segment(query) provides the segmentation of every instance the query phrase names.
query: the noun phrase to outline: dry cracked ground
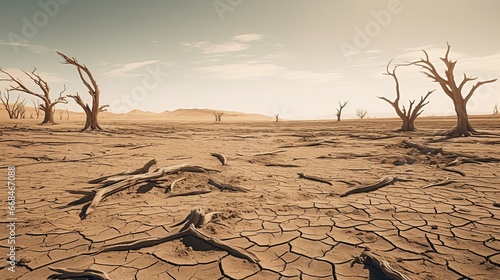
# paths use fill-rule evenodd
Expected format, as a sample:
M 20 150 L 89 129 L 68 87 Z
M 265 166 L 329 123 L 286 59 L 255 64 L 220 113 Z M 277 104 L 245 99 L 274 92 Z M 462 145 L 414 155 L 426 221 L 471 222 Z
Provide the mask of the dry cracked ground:
M 420 131 L 412 133 L 394 132 L 399 122 L 375 120 L 331 122 L 193 123 L 124 122 L 103 124 L 108 131 L 96 133 L 79 133 L 77 124 L 49 126 L 4 124 L 1 129 L 2 171 L 9 165 L 17 166 L 16 272 L 7 271 L 7 234 L 4 225 L 0 241 L 1 254 L 0 279 L 42 279 L 62 277 L 89 279 L 385 279 L 377 263 L 387 264 L 402 275 L 392 279 L 496 279 L 500 272 L 500 183 L 499 152 L 500 136 L 491 135 L 443 140 L 436 134 L 453 125 L 452 120 L 424 119 L 418 123 Z M 125 173 L 111 178 L 129 178 L 125 187 L 106 196 L 89 211 L 89 203 L 98 191 L 121 183 L 119 179 L 92 184 L 88 181 L 117 173 Z M 477 129 L 500 134 L 500 122 L 492 118 L 472 120 Z M 165 172 L 160 171 L 186 163 L 197 168 Z M 6 217 L 6 191 L 2 191 L 2 216 Z M 138 171 L 151 159 L 156 159 L 156 165 Z M 227 161 L 224 166 L 212 153 L 222 154 Z M 393 180 L 386 184 L 373 187 L 381 178 Z M 201 215 L 184 220 L 193 211 Z

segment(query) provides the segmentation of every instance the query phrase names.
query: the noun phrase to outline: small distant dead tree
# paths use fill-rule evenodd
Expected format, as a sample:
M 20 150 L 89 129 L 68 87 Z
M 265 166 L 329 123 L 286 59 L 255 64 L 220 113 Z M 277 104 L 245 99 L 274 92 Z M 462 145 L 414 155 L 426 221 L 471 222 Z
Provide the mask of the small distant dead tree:
M 59 119 L 62 120 L 63 118 L 63 111 L 64 110 L 60 109 L 59 114 Z
M 425 57 L 417 61 L 411 62 L 410 65 L 415 65 L 424 69 L 423 73 L 441 86 L 446 95 L 452 99 L 457 117 L 457 123 L 456 127 L 448 131 L 445 135 L 452 136 L 470 136 L 478 132 L 470 125 L 466 106 L 467 103 L 479 87 L 485 84 L 494 82 L 498 79 L 493 79 L 484 81 L 480 81 L 473 85 L 464 98 L 462 92 L 466 83 L 478 79 L 475 77 L 469 77 L 464 73 L 462 81 L 457 85 L 454 75 L 454 71 L 457 61 L 451 61 L 449 58 L 449 54 L 451 46 L 447 43 L 447 50 L 444 58 L 441 58 L 446 67 L 445 73 L 444 77 L 440 75 L 432 62 L 430 62 L 427 52 L 423 50 Z
M 217 112 L 214 111 L 213 114 L 215 116 L 215 120 L 216 122 L 220 122 L 221 120 L 221 118 L 224 113 L 220 112 L 221 113 Z
M 24 106 L 25 100 L 19 101 L 20 96 L 18 94 L 18 96 L 15 102 L 11 106 L 10 101 L 10 93 L 7 89 L 6 93 L 0 94 L 0 99 L 7 112 L 10 119 L 18 119 L 21 114 L 21 111 L 25 111 Z
M 407 111 L 404 105 L 403 105 L 401 110 L 399 103 L 400 97 L 400 90 L 399 83 L 398 79 L 396 75 L 396 70 L 398 65 L 394 66 L 392 73 L 389 69 L 390 63 L 393 61 L 391 60 L 386 67 L 386 72 L 382 74 L 392 76 L 395 82 L 396 94 L 396 100 L 392 101 L 384 97 L 378 97 L 381 99 L 389 103 L 395 110 L 397 114 L 403 121 L 400 131 L 414 131 L 415 129 L 414 123 L 417 117 L 423 112 L 422 108 L 430 102 L 426 100 L 432 92 L 436 90 L 429 91 L 425 96 L 421 97 L 420 102 L 414 106 L 416 100 L 410 100 L 408 109 Z
M 69 120 L 70 114 L 69 115 L 69 111 L 66 107 L 66 119 Z
M 341 120 L 341 116 L 343 108 L 348 104 L 348 101 L 344 102 L 343 104 L 339 102 L 339 108 L 335 109 L 337 110 L 336 117 L 337 115 L 337 121 L 340 121 Z
M 40 104 L 38 100 L 36 104 L 35 103 L 32 99 L 32 103 L 33 103 L 36 116 L 37 120 L 39 118 L 40 112 Z
M 357 115 L 360 119 L 364 119 L 366 116 L 368 112 L 367 110 L 360 108 L 361 109 L 357 109 L 356 113 L 356 117 Z
M 25 105 L 26 101 L 24 99 L 17 107 L 16 109 L 15 107 L 13 114 L 14 112 L 14 118 L 16 119 L 20 119 L 20 118 L 24 119 L 25 117 Z
M 278 122 L 279 120 L 279 114 L 275 114 L 274 117 L 275 115 L 275 122 Z
M 495 104 L 493 111 L 493 115 L 497 115 L 499 113 L 498 104 Z
M 30 114 L 30 119 L 31 119 L 35 118 L 33 117 L 33 113 Z
M 5 74 L 10 78 L 6 79 L 0 79 L 0 81 L 7 81 L 12 82 L 16 85 L 11 85 L 8 91 L 17 91 L 26 93 L 40 98 L 44 102 L 39 107 L 44 113 L 44 119 L 41 124 L 51 123 L 55 123 L 53 116 L 53 110 L 57 104 L 62 103 L 67 104 L 67 100 L 61 95 L 66 91 L 66 87 L 60 92 L 59 96 L 60 97 L 53 101 L 50 98 L 50 88 L 47 82 L 36 72 L 36 68 L 30 72 L 23 71 L 40 89 L 44 94 L 40 94 L 30 89 L 19 79 L 14 77 L 9 73 L 0 68 L 0 72 Z
M 81 130 L 84 131 L 88 129 L 93 130 L 102 130 L 102 128 L 98 122 L 98 114 L 101 112 L 106 111 L 105 107 L 109 107 L 109 105 L 100 106 L 99 102 L 100 100 L 100 91 L 98 86 L 91 72 L 84 64 L 80 64 L 75 57 L 71 58 L 61 52 L 57 52 L 64 60 L 63 64 L 68 64 L 72 65 L 76 67 L 81 80 L 88 90 L 88 92 L 92 99 L 92 105 L 90 106 L 84 102 L 77 92 L 76 95 L 68 95 L 68 97 L 73 98 L 82 108 L 86 114 L 86 122 L 84 128 Z

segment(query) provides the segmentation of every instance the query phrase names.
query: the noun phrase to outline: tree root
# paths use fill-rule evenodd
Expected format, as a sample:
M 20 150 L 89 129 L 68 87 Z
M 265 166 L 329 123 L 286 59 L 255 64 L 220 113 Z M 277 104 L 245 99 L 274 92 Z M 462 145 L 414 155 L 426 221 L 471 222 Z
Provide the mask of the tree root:
M 436 186 L 443 186 L 454 182 L 454 181 L 447 177 L 443 180 L 439 181 L 435 183 L 431 183 L 420 188 L 425 189 Z
M 243 258 L 252 263 L 257 263 L 259 260 L 255 255 L 241 248 L 229 245 L 218 239 L 207 235 L 208 234 L 203 233 L 197 229 L 194 224 L 190 224 L 185 230 L 167 235 L 161 238 L 157 238 L 153 237 L 129 241 L 126 241 L 114 244 L 107 245 L 102 251 L 103 252 L 117 251 L 136 250 L 146 247 L 154 246 L 169 241 L 191 235 L 200 239 L 208 243 L 214 247 L 221 249 L 236 257 Z
M 218 182 L 212 179 L 209 179 L 207 183 L 221 190 L 222 191 L 226 190 L 236 192 L 248 192 L 248 190 L 244 188 L 236 186 L 233 186 L 231 185 Z
M 111 280 L 111 279 L 106 272 L 100 270 L 87 268 L 87 269 L 64 268 L 59 268 L 49 267 L 49 269 L 58 273 L 59 274 L 54 274 L 48 277 L 51 277 L 49 278 L 63 279 L 67 279 L 84 278 L 91 277 L 92 279 L 107 280 Z
M 288 164 L 272 163 L 269 163 L 265 164 L 265 166 L 272 167 L 283 167 L 288 168 L 299 167 L 303 167 L 301 166 L 292 164 Z
M 354 187 L 347 190 L 341 194 L 340 193 L 340 197 L 344 197 L 352 194 L 364 192 L 369 192 L 394 183 L 397 181 L 411 181 L 411 179 L 407 179 L 390 176 L 384 176 L 377 182 L 373 184 L 365 186 L 358 187 Z
M 215 218 L 213 217 L 217 215 L 221 212 L 215 212 L 205 213 L 204 209 L 200 207 L 192 210 L 191 211 L 186 217 L 186 218 L 179 222 L 171 226 L 172 227 L 178 226 L 184 224 L 180 231 L 183 231 L 187 229 L 191 224 L 195 226 L 197 228 L 210 222 Z
M 215 157 L 220 161 L 222 165 L 226 165 L 227 164 L 227 160 L 222 154 L 218 153 L 211 153 L 211 155 Z
M 319 178 L 320 177 L 309 176 L 303 173 L 296 173 L 300 176 L 298 177 L 301 178 L 306 179 L 323 183 L 327 184 L 331 186 L 333 186 L 333 184 L 329 181 L 325 179 Z

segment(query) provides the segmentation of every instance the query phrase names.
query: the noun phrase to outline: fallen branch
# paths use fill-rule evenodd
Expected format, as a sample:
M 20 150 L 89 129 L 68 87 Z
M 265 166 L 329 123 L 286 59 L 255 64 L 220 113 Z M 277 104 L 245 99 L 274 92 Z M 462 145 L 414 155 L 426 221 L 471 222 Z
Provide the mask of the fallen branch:
M 478 161 L 470 158 L 464 157 L 457 157 L 456 159 L 451 162 L 447 164 L 446 163 L 446 167 L 452 166 L 456 166 L 460 165 L 464 163 L 471 163 L 480 164 L 482 163 Z
M 309 176 L 303 173 L 296 173 L 300 176 L 298 177 L 301 178 L 306 179 L 323 183 L 327 184 L 331 186 L 333 186 L 333 184 L 329 181 L 325 179 L 319 178 L 320 177 Z
M 211 153 L 211 155 L 215 157 L 220 161 L 222 165 L 226 165 L 227 163 L 227 161 L 225 157 L 221 154 L 217 153 Z
M 111 279 L 106 272 L 100 270 L 87 268 L 87 269 L 64 268 L 59 268 L 49 267 L 49 269 L 58 273 L 59 274 L 54 274 L 48 277 L 51 278 L 64 279 L 87 278 L 89 277 L 93 279 L 106 280 L 111 280 Z
M 276 151 L 265 152 L 252 154 L 252 156 L 257 156 L 270 155 L 274 155 L 279 153 L 286 152 L 286 150 L 274 150 Z
M 318 146 L 326 144 L 332 144 L 336 143 L 334 140 L 330 139 L 325 139 L 319 141 L 302 144 L 298 144 L 286 145 L 279 147 L 282 148 L 287 148 L 304 147 L 309 147 Z
M 422 187 L 422 189 L 425 189 L 436 186 L 442 186 L 455 182 L 449 179 L 451 178 L 448 178 L 448 177 L 443 180 L 441 180 L 435 183 L 431 183 Z
M 151 167 L 157 164 L 157 163 L 156 159 L 151 159 L 153 160 L 148 161 L 144 166 L 133 171 L 128 173 L 123 173 L 123 172 L 111 175 L 104 176 L 99 178 L 95 179 L 89 181 L 90 184 L 94 184 L 102 182 L 111 177 L 125 175 L 131 175 L 142 174 L 148 172 Z
M 390 176 L 384 176 L 377 182 L 373 184 L 365 186 L 358 187 L 354 187 L 347 190 L 344 193 L 340 194 L 340 197 L 344 197 L 352 194 L 364 192 L 369 192 L 394 183 L 397 181 L 411 181 L 410 179 L 406 179 Z
M 272 167 L 283 167 L 287 168 L 292 167 L 303 167 L 301 166 L 292 164 L 288 164 L 272 163 L 269 163 L 265 164 L 265 166 Z
M 195 195 L 206 194 L 211 192 L 211 190 L 199 190 L 195 191 L 191 191 L 182 193 L 173 193 L 168 196 L 170 199 L 170 197 L 187 196 Z
M 186 178 L 184 177 L 177 179 L 172 182 L 165 190 L 165 193 L 170 192 L 168 191 L 172 192 L 173 190 L 175 185 L 180 182 L 186 180 Z
M 218 182 L 212 179 L 209 179 L 207 183 L 221 190 L 222 191 L 226 190 L 230 191 L 239 192 L 248 192 L 248 190 L 247 189 L 236 186 L 233 186 L 231 185 Z
M 445 171 L 456 173 L 464 177 L 467 175 L 464 172 L 457 170 L 445 167 L 440 168 Z

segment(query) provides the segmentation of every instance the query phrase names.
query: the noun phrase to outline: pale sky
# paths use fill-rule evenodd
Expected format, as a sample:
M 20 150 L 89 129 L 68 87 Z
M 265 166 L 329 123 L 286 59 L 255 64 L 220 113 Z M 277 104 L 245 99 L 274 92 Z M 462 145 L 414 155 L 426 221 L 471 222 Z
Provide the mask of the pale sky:
M 395 97 L 394 83 L 391 77 L 383 75 L 387 62 L 402 63 L 419 59 L 422 55 L 421 49 L 427 49 L 432 60 L 441 68 L 439 57 L 444 56 L 447 41 L 452 45 L 450 57 L 458 61 L 455 76 L 460 80 L 464 72 L 481 80 L 500 77 L 500 38 L 498 34 L 500 1 L 426 0 L 226 0 L 131 1 L 65 0 L 14 1 L 0 0 L 0 67 L 22 78 L 20 70 L 32 70 L 34 66 L 51 85 L 53 98 L 57 97 L 65 83 L 68 93 L 79 92 L 85 101 L 90 99 L 73 66 L 62 64 L 56 50 L 75 57 L 92 71 L 101 89 L 101 104 L 111 104 L 110 112 L 124 112 L 136 109 L 157 112 L 182 108 L 205 108 L 271 115 L 279 113 L 281 118 L 296 119 L 333 118 L 338 102 L 350 101 L 344 112 L 346 117 L 353 117 L 357 108 L 365 108 L 371 117 L 395 116 L 394 109 L 376 96 Z M 421 73 L 419 67 L 398 68 L 403 101 L 418 98 L 436 88 L 423 115 L 450 115 L 454 113 L 452 103 L 439 87 Z M 500 81 L 479 89 L 469 103 L 470 114 L 491 113 L 495 103 L 500 103 Z M 69 109 L 78 110 L 79 106 L 70 100 Z M 0 82 L 1 90 L 8 85 Z

